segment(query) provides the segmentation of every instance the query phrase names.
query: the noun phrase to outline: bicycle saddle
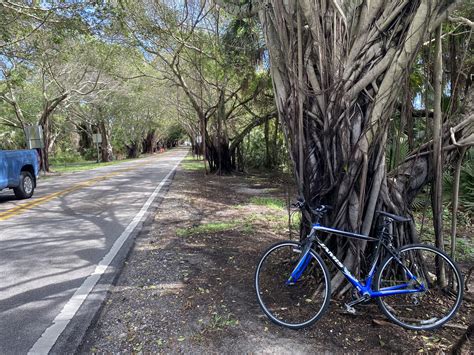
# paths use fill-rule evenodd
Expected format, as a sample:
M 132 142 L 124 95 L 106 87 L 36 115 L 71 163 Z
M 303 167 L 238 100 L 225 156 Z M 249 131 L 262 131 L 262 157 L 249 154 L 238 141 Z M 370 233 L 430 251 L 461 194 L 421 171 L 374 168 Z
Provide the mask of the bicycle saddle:
M 392 219 L 398 222 L 408 222 L 412 219 L 407 217 L 395 215 L 387 212 L 378 210 L 376 213 L 387 217 Z

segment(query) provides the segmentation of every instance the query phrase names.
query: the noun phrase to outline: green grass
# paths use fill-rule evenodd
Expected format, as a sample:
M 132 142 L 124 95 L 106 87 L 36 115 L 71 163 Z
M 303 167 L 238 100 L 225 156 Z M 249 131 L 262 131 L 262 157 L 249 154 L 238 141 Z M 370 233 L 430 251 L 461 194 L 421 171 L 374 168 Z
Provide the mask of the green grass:
M 192 154 L 190 154 L 185 157 L 181 163 L 181 167 L 183 170 L 190 171 L 203 171 L 204 169 L 204 163 L 203 161 L 199 159 L 195 159 Z
M 188 228 L 177 228 L 177 236 L 184 237 L 198 234 L 215 233 L 225 231 L 236 227 L 240 225 L 240 222 L 216 222 L 212 223 L 208 223 Z
M 60 173 L 71 172 L 90 170 L 101 167 L 120 164 L 120 163 L 132 160 L 134 159 L 126 159 L 124 160 L 119 160 L 108 162 L 97 163 L 94 161 L 87 161 L 65 165 L 51 165 L 51 171 Z
M 256 220 L 252 218 L 248 218 L 244 220 L 235 221 L 231 222 L 215 222 L 207 223 L 187 228 L 178 228 L 176 234 L 181 237 L 185 237 L 193 235 L 204 234 L 209 234 L 227 231 L 233 229 L 239 228 L 239 230 L 245 234 L 250 234 L 254 232 L 254 228 L 253 223 Z
M 267 197 L 255 196 L 250 199 L 250 203 L 258 205 L 276 209 L 285 209 L 286 207 L 286 203 L 282 200 L 277 198 L 271 197 Z
M 254 233 L 255 229 L 253 224 L 254 220 L 251 218 L 247 218 L 246 220 L 240 223 L 240 224 L 242 228 L 242 232 L 245 234 L 250 234 Z

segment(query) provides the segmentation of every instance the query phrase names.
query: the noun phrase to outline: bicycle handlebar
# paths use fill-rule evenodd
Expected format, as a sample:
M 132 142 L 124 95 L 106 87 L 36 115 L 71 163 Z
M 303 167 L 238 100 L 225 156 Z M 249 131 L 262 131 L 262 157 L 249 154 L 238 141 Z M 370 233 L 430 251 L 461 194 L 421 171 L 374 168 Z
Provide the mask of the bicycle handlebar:
M 291 204 L 291 207 L 300 209 L 301 211 L 305 206 L 309 206 L 308 207 L 311 212 L 312 213 L 316 215 L 322 215 L 328 211 L 333 209 L 333 207 L 329 205 L 321 205 L 315 208 L 314 208 L 310 206 L 305 202 L 304 198 L 299 197 L 295 203 Z
M 296 202 L 291 204 L 291 207 L 296 208 L 303 209 L 306 204 L 304 200 L 305 199 L 298 198 Z

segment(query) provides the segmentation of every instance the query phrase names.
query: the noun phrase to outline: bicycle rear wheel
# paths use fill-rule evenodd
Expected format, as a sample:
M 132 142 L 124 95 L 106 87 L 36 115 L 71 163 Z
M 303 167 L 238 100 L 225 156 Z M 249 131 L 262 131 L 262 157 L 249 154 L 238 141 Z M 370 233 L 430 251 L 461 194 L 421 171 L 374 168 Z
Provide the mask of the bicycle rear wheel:
M 377 302 L 383 313 L 394 322 L 405 328 L 415 330 L 430 330 L 440 327 L 452 318 L 461 304 L 463 292 L 463 280 L 460 272 L 455 263 L 443 252 L 431 246 L 419 244 L 405 246 L 397 251 L 403 266 L 393 256 L 389 256 L 381 265 L 375 280 L 376 289 L 380 291 L 399 287 L 399 291 L 408 290 L 425 289 L 422 291 L 381 297 L 377 298 Z M 416 277 L 417 282 L 411 278 L 403 265 Z
M 318 320 L 324 313 L 329 305 L 330 297 L 330 280 L 327 268 L 320 256 L 311 249 L 309 263 L 297 281 L 293 283 L 288 282 L 289 278 L 301 257 L 302 249 L 301 245 L 295 242 L 288 241 L 274 244 L 263 255 L 257 267 L 255 277 L 255 287 L 259 304 L 266 315 L 276 324 L 293 329 L 297 329 L 309 326 Z

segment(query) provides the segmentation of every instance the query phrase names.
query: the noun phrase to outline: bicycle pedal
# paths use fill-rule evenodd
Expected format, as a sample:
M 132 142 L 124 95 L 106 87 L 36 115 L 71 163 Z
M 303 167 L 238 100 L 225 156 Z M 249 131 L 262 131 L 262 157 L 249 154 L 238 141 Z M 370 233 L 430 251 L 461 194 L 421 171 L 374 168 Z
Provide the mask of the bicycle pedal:
M 355 315 L 356 313 L 356 309 L 353 307 L 347 304 L 345 304 L 345 311 L 350 314 Z

